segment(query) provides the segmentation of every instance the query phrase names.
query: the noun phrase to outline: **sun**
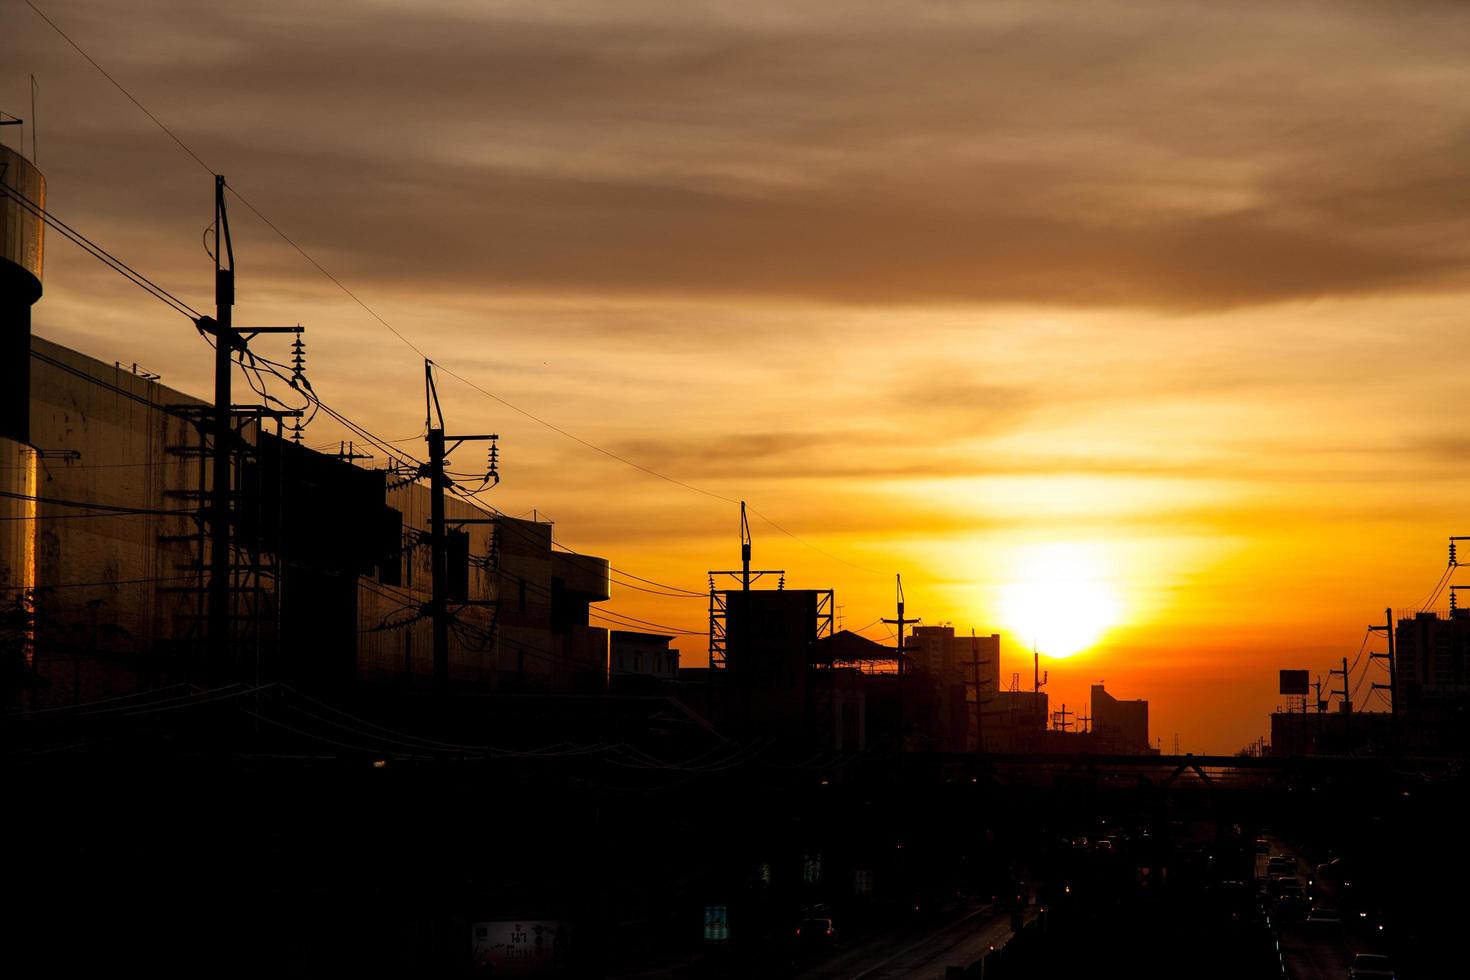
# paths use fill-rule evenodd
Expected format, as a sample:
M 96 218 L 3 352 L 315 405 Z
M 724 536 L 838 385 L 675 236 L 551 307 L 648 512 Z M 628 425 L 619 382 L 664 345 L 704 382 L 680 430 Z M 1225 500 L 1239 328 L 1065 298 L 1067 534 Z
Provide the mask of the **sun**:
M 1106 567 L 1093 549 L 1077 545 L 1051 544 L 1028 548 L 1019 554 L 1009 582 L 1002 586 L 1000 600 L 1002 618 L 1018 644 L 1024 647 L 1034 646 L 1041 654 L 1055 658 L 1066 658 L 1096 645 L 1120 619 L 1120 604 L 1104 574 Z

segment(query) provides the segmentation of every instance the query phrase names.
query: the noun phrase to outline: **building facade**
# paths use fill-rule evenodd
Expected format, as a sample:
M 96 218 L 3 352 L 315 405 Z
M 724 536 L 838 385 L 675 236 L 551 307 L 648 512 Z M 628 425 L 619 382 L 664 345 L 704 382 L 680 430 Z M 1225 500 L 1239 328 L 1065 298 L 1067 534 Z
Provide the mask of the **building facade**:
M 1148 727 L 1148 702 L 1144 700 L 1118 700 L 1106 691 L 1102 683 L 1091 685 L 1092 730 L 1097 751 L 1106 754 L 1150 754 L 1155 751 L 1149 742 Z

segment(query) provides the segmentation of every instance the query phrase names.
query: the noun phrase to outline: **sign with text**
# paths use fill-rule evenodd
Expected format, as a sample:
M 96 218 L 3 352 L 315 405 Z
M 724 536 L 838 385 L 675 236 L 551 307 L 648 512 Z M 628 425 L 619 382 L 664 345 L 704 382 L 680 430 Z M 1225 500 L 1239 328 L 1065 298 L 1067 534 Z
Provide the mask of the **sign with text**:
M 478 973 L 494 976 L 531 976 L 552 973 L 565 967 L 568 954 L 566 924 L 560 921 L 506 921 L 473 922 L 471 929 L 473 962 Z

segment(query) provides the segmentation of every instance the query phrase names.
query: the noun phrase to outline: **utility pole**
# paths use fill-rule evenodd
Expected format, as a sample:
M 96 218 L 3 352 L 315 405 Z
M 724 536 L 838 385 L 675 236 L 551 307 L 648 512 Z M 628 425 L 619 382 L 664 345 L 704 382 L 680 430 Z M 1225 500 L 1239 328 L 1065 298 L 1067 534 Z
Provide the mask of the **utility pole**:
M 1387 638 L 1388 650 L 1387 654 L 1370 653 L 1370 660 L 1385 660 L 1389 676 L 1387 685 L 1374 682 L 1370 683 L 1370 693 L 1375 690 L 1385 690 L 1389 692 L 1390 715 L 1396 715 L 1397 707 L 1394 646 L 1395 642 L 1391 607 L 1385 610 L 1385 626 L 1369 626 L 1370 632 L 1383 632 Z
M 725 631 L 728 625 L 728 611 L 726 600 L 719 595 L 715 585 L 715 576 L 731 576 L 741 583 L 741 592 L 750 592 L 752 583 L 767 575 L 778 575 L 778 590 L 784 590 L 785 570 L 755 570 L 751 569 L 752 551 L 752 539 L 746 514 L 746 502 L 740 501 L 741 568 L 737 570 L 711 570 L 707 572 L 709 584 L 709 667 L 712 673 L 717 667 L 725 667 Z
M 907 724 L 905 706 L 905 686 L 904 682 L 905 670 L 904 635 L 905 626 L 919 622 L 917 618 L 911 619 L 905 617 L 905 602 L 901 582 L 901 575 L 896 575 L 897 598 L 896 603 L 896 618 L 881 620 L 886 624 L 895 625 L 897 633 L 896 645 L 897 675 L 900 715 L 900 752 L 903 748 Z
M 356 452 L 354 443 L 350 441 L 339 441 L 339 452 L 336 454 L 338 459 L 347 462 L 353 462 L 359 460 L 369 460 L 375 458 L 372 454 Z
M 1348 687 L 1348 666 L 1346 656 L 1341 659 L 1342 670 L 1330 669 L 1329 675 L 1341 675 L 1343 684 L 1341 692 L 1342 702 L 1341 710 L 1344 715 L 1344 736 L 1347 736 L 1350 723 L 1351 704 Z
M 225 177 L 215 174 L 215 208 L 214 241 L 216 314 L 214 320 L 215 344 L 215 385 L 213 415 L 212 479 L 209 515 L 211 533 L 208 602 L 208 631 L 211 661 L 208 673 L 214 679 L 222 679 L 229 670 L 231 656 L 230 623 L 231 529 L 231 384 L 232 378 L 231 355 L 237 341 L 231 318 L 234 295 L 234 259 L 225 200 Z
M 430 537 L 431 551 L 431 597 L 430 612 L 433 630 L 433 693 L 439 697 L 447 696 L 449 687 L 448 613 L 448 554 L 444 494 L 453 485 L 444 468 L 447 454 L 466 441 L 496 441 L 499 435 L 491 434 L 465 435 L 447 435 L 432 370 L 432 360 L 425 359 L 426 423 L 431 493 Z M 457 519 L 456 524 L 477 523 L 495 523 L 493 518 L 479 519 Z
M 199 317 L 195 328 L 212 338 L 215 349 L 215 393 L 210 421 L 212 476 L 206 515 L 210 530 L 209 567 L 206 614 L 209 655 L 206 673 L 213 680 L 225 679 L 233 670 L 231 602 L 233 567 L 232 529 L 233 515 L 232 461 L 238 448 L 232 425 L 236 407 L 232 404 L 232 358 L 238 353 L 243 361 L 250 339 L 261 333 L 291 333 L 300 336 L 305 330 L 300 326 L 235 328 L 231 319 L 235 295 L 235 263 L 225 197 L 227 185 L 223 175 L 215 175 L 215 220 L 213 228 L 216 315 Z M 301 375 L 300 358 L 292 382 L 310 386 Z M 274 413 L 278 416 L 301 416 L 300 411 Z M 259 411 L 245 408 L 245 414 L 257 415 Z
M 1074 714 L 1066 709 L 1065 703 L 1063 703 L 1060 711 L 1053 712 L 1054 723 L 1059 731 L 1066 732 L 1070 732 L 1071 724 L 1067 719 Z
M 1385 630 L 1387 637 L 1389 684 L 1390 710 L 1391 715 L 1396 716 L 1399 710 L 1399 702 L 1397 693 L 1395 633 L 1391 607 L 1385 610 L 1387 618 Z
M 977 752 L 984 752 L 983 729 L 983 704 L 988 703 L 982 699 L 980 667 L 990 663 L 989 659 L 981 660 L 978 656 L 978 650 L 976 638 L 972 627 L 972 660 L 966 665 L 972 667 L 975 692 L 975 719 L 974 728 L 976 747 Z
M 740 501 L 740 510 L 742 569 L 742 591 L 749 592 L 751 583 L 751 572 L 752 542 L 746 512 L 746 502 Z
M 1342 659 L 1342 669 L 1329 669 L 1328 673 L 1330 677 L 1336 675 L 1343 677 L 1343 686 L 1341 691 L 1337 691 L 1329 690 L 1329 699 L 1332 694 L 1340 694 L 1344 705 L 1348 704 L 1347 675 L 1347 662 L 1345 656 Z
M 1049 672 L 1044 676 L 1039 668 L 1039 652 L 1035 641 L 1033 638 L 1033 669 L 1034 673 L 1033 684 L 1033 693 L 1039 695 L 1040 687 L 1045 685 L 1049 679 Z
M 901 575 L 896 575 L 897 597 L 896 607 L 897 611 L 896 619 L 881 619 L 884 624 L 896 625 L 897 635 L 896 653 L 897 659 L 897 672 L 900 679 L 905 675 L 904 630 L 905 626 L 919 622 L 918 618 L 905 618 L 905 601 L 901 583 Z
M 1077 719 L 1080 732 L 1085 734 L 1091 732 L 1090 725 L 1092 719 L 1090 715 L 1086 714 L 1078 714 Z

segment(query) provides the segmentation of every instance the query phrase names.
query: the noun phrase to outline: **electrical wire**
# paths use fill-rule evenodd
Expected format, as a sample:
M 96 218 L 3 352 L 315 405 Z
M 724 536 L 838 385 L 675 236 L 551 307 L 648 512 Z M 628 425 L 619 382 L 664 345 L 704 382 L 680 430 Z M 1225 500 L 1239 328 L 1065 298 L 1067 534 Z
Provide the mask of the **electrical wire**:
M 200 314 L 185 302 L 164 289 L 58 218 L 47 209 L 32 200 L 16 188 L 0 180 L 0 189 L 25 210 L 40 219 L 104 264 L 129 280 L 149 294 L 196 323 L 200 318 Z
M 0 489 L 0 498 L 14 499 L 56 506 L 95 510 L 103 513 L 87 516 L 142 515 L 197 515 L 197 511 L 189 509 L 167 509 L 134 507 L 126 505 L 112 505 L 25 494 Z M 7 519 L 27 520 L 33 518 L 25 517 L 16 517 Z
M 670 476 L 589 441 L 517 405 L 435 361 L 441 371 L 503 406 L 584 447 L 655 478 L 709 498 L 736 505 L 738 500 Z M 306 261 L 408 348 L 426 360 L 433 360 L 426 352 L 395 327 L 301 246 L 232 185 L 226 185 L 229 192 Z M 30 0 L 26 4 L 205 171 L 213 175 L 218 174 L 193 150 Z M 748 509 L 777 530 L 806 547 L 836 562 L 867 574 L 884 574 L 838 557 L 792 532 L 754 508 Z
M 120 585 L 147 584 L 196 579 L 196 575 L 161 576 L 120 580 L 89 582 L 41 583 L 31 586 L 0 586 L 0 591 L 29 591 L 42 592 L 57 589 L 100 587 L 111 587 Z
M 588 615 L 617 626 L 635 625 L 655 628 L 668 633 L 685 636 L 702 636 L 707 635 L 701 631 L 688 630 L 647 621 L 605 610 L 589 610 Z
M 1429 609 L 1438 599 L 1454 574 L 1457 566 L 1451 563 L 1446 568 L 1426 599 L 1418 608 L 1418 612 L 1423 612 Z

